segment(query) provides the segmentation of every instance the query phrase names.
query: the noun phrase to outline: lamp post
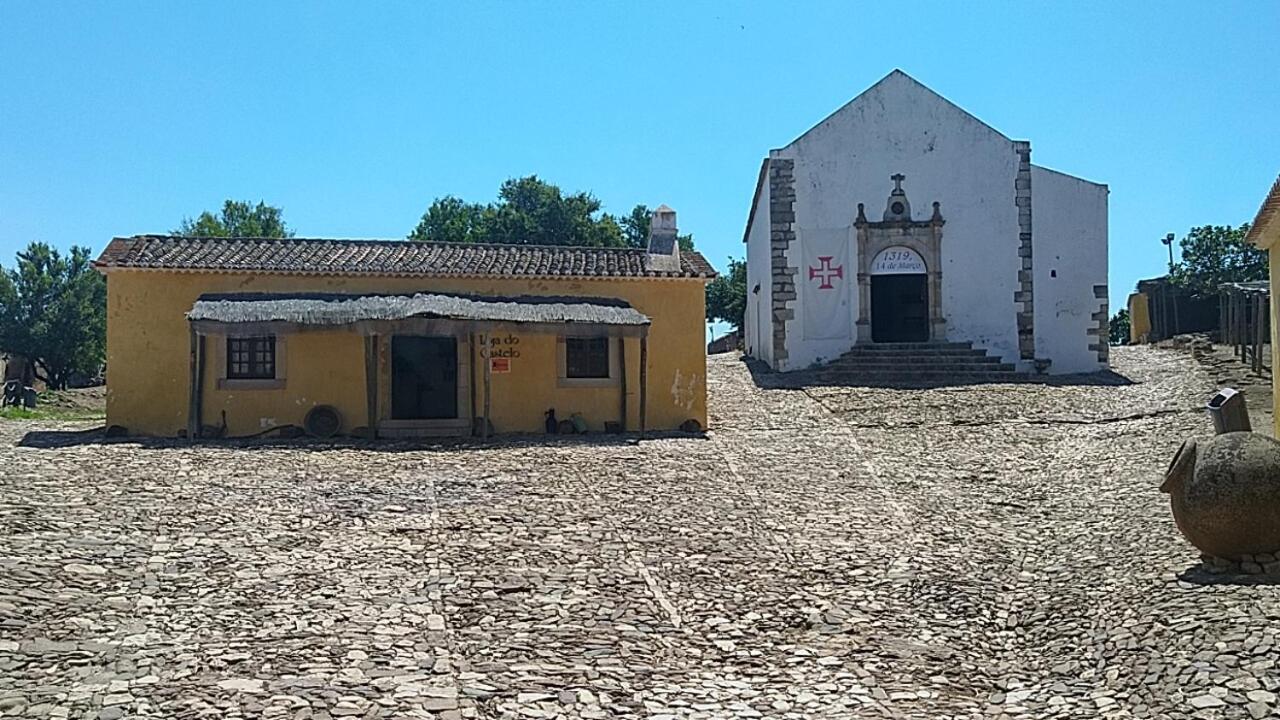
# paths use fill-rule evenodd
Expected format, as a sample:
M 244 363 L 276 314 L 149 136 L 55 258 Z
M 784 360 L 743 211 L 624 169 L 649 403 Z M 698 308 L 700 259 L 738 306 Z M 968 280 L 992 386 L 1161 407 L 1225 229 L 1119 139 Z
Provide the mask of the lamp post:
M 1169 262 L 1169 269 L 1172 270 L 1174 265 L 1172 246 L 1175 235 L 1173 233 L 1169 233 L 1160 241 L 1168 248 Z

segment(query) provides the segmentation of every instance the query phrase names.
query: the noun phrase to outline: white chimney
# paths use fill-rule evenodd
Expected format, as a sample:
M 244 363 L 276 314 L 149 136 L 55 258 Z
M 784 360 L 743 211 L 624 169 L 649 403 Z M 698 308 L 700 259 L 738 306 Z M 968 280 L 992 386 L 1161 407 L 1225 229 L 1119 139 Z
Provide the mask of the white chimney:
M 680 262 L 676 211 L 664 204 L 652 212 L 648 245 L 648 270 L 664 272 L 680 272 Z

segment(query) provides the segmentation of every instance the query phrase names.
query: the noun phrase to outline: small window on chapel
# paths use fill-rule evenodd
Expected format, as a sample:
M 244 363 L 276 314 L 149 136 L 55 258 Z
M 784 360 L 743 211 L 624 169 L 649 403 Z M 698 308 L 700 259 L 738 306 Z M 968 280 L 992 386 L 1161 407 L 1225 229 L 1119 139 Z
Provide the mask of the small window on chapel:
M 566 378 L 609 378 L 609 338 L 567 338 L 565 342 Z
M 264 336 L 260 337 L 227 338 L 227 379 L 274 379 L 276 375 L 276 340 L 274 336 Z

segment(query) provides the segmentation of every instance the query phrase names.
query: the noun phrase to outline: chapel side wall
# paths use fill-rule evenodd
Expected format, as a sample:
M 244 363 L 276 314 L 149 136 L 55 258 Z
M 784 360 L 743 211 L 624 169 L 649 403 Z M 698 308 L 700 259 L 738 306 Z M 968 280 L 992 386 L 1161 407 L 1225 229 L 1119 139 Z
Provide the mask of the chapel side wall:
M 1032 166 L 1035 341 L 1035 357 L 1052 360 L 1047 371 L 1051 374 L 1094 372 L 1107 367 L 1109 310 L 1107 292 L 1108 260 L 1108 187 L 1044 168 Z
M 698 280 L 554 280 L 351 277 L 109 271 L 108 275 L 107 420 L 137 435 L 172 436 L 186 427 L 189 374 L 189 327 L 184 315 L 200 294 L 215 292 L 398 292 L 431 291 L 505 295 L 573 295 L 622 298 L 653 319 L 649 334 L 648 425 L 651 429 L 673 429 L 691 417 L 706 426 L 705 285 Z M 208 339 L 203 424 L 217 426 L 225 409 L 230 436 L 259 432 L 264 417 L 278 424 L 298 424 L 313 404 L 330 404 L 340 409 L 348 429 L 367 424 L 362 338 L 354 333 L 312 331 L 285 336 L 284 389 L 220 390 L 216 385 L 216 335 Z M 546 408 L 555 407 L 560 417 L 581 411 L 594 431 L 620 416 L 620 387 L 561 387 L 558 381 L 557 339 L 551 335 L 519 334 L 521 354 L 508 374 L 492 375 L 492 418 L 498 432 L 541 432 Z M 626 341 L 628 427 L 639 426 L 639 339 Z M 379 358 L 379 387 L 389 387 L 389 359 L 384 345 Z M 469 417 L 469 401 L 459 402 L 460 417 Z M 387 418 L 390 403 L 380 400 L 380 417 Z
M 896 75 L 885 80 L 771 157 L 795 159 L 796 194 L 795 213 L 801 243 L 806 230 L 845 228 L 854 223 L 857 203 L 864 202 L 869 219 L 880 220 L 892 185 L 889 175 L 900 172 L 907 176 L 903 184 L 916 220 L 928 219 L 937 200 L 946 223 L 942 235 L 942 312 L 946 322 L 946 340 L 970 340 L 1011 363 L 1020 359 L 1014 295 L 1019 288 L 1019 228 L 1015 192 L 1018 157 L 1010 140 L 909 78 Z M 834 345 L 830 341 L 806 342 L 803 338 L 803 316 L 797 307 L 796 318 L 788 323 L 788 368 L 801 368 L 821 358 L 829 359 L 853 344 L 853 340 Z M 798 267 L 804 260 L 799 241 L 790 248 L 790 263 Z M 850 292 L 851 316 L 858 317 L 858 293 Z M 797 283 L 806 282 L 802 267 Z
M 764 183 L 756 200 L 751 225 L 747 238 L 748 292 L 745 328 L 746 336 L 745 341 L 748 355 L 774 367 L 772 321 L 772 301 L 770 216 L 768 183 Z

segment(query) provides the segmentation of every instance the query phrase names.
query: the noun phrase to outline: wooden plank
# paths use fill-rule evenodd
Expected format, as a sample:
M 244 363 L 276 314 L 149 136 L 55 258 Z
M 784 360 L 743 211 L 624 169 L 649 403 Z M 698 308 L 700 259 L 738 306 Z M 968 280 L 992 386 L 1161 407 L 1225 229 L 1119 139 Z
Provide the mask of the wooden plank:
M 469 382 L 469 399 L 470 409 L 469 418 L 472 424 L 472 428 L 471 432 L 474 433 L 474 423 L 477 416 L 476 373 L 476 360 L 477 356 L 476 347 L 476 337 L 475 333 L 468 333 L 468 340 L 469 362 L 468 366 Z
M 620 380 L 620 426 L 623 432 L 627 431 L 628 413 L 628 406 L 627 397 L 628 385 L 627 381 L 628 377 L 628 370 L 626 358 L 626 341 L 624 337 L 617 340 L 619 350 Z
M 187 438 L 192 440 L 197 437 L 200 419 L 198 415 L 198 398 L 200 391 L 200 381 L 198 363 L 199 336 L 195 328 L 189 328 L 190 336 L 189 361 L 189 395 L 187 425 Z
M 370 439 L 376 440 L 378 436 L 378 335 L 366 335 L 364 339 L 365 369 L 367 412 L 367 425 L 369 429 Z
M 647 431 L 647 394 L 648 354 L 647 337 L 642 337 L 640 341 L 640 368 L 639 391 L 640 395 L 639 400 L 639 427 L 641 434 Z
M 484 381 L 483 393 L 484 415 L 482 425 L 482 438 L 487 439 L 489 434 L 491 403 L 491 384 L 492 364 L 486 352 L 486 356 L 482 358 L 484 365 L 483 377 Z M 484 340 L 487 343 L 489 337 L 485 336 Z

